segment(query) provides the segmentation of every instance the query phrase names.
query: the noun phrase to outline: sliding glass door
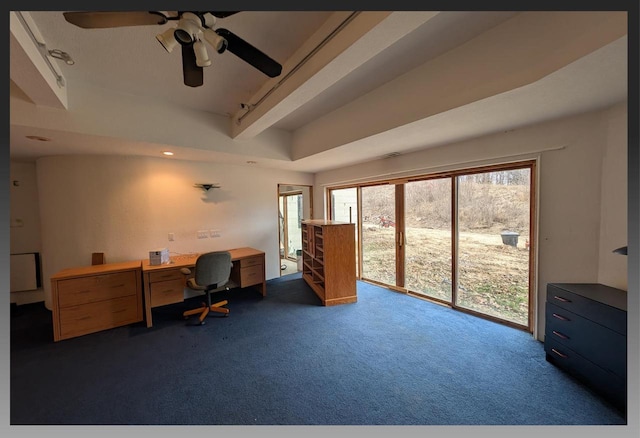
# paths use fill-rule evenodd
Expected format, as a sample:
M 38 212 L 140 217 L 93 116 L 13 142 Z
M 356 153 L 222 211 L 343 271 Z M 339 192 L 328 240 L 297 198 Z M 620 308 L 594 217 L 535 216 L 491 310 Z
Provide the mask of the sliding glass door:
M 334 220 L 342 222 L 352 223 L 356 224 L 356 240 L 355 244 L 356 252 L 356 275 L 359 276 L 359 265 L 358 261 L 359 253 L 358 237 L 359 233 L 357 232 L 359 220 L 358 199 L 358 190 L 355 186 L 348 188 L 331 190 L 330 203 L 330 217 Z
M 452 307 L 512 325 L 532 330 L 533 321 L 531 309 L 533 260 L 530 256 L 533 239 L 532 223 L 534 199 L 533 195 L 535 162 L 529 162 L 488 167 L 330 190 L 331 218 L 346 220 L 346 211 L 337 199 L 350 193 L 349 222 L 354 220 L 353 210 L 360 211 L 357 228 L 360 242 L 360 278 L 385 285 L 397 290 L 445 303 Z
M 361 187 L 362 223 L 361 230 L 362 238 L 362 277 L 371 280 L 392 286 L 396 286 L 396 235 L 395 186 L 391 184 L 378 185 Z
M 405 186 L 404 212 L 405 216 L 405 255 L 404 259 L 405 281 L 404 287 L 408 290 L 418 294 L 450 302 L 452 297 L 452 236 L 451 213 L 452 208 L 451 197 L 451 178 L 440 178 L 420 181 L 408 182 Z
M 460 307 L 523 325 L 528 324 L 529 294 L 529 237 L 530 233 L 531 173 L 530 168 L 494 171 L 458 176 L 458 290 L 456 304 Z

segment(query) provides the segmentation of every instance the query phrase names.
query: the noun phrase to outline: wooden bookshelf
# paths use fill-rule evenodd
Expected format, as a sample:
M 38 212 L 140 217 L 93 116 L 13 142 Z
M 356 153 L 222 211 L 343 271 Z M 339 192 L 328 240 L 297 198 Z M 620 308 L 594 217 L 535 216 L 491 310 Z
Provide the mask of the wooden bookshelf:
M 355 224 L 325 220 L 307 220 L 302 222 L 303 278 L 320 299 L 323 305 L 328 306 L 357 302 L 356 285 L 355 246 Z

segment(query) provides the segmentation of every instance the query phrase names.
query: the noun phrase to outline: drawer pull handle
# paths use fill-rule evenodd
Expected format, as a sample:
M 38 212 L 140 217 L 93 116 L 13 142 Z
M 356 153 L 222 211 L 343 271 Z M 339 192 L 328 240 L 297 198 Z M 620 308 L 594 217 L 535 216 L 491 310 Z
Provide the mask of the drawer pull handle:
M 116 310 L 111 313 L 115 314 L 122 313 L 126 311 L 128 309 L 118 309 L 120 310 Z
M 125 286 L 125 284 L 117 284 L 119 285 L 115 285 L 111 286 L 112 289 L 116 288 L 120 288 Z
M 568 356 L 560 352 L 553 348 L 552 347 L 552 352 L 553 352 L 562 358 L 568 358 Z
M 552 316 L 563 321 L 570 321 L 570 319 L 563 316 L 559 315 L 555 313 L 553 313 Z
M 569 337 L 559 332 L 554 330 L 555 331 L 552 331 L 553 334 L 561 338 L 562 339 L 570 339 Z
M 561 297 L 560 297 L 556 295 L 555 297 L 554 295 L 554 299 L 555 299 L 559 301 L 567 303 L 571 303 L 572 301 L 568 299 Z
M 88 293 L 91 291 L 89 290 L 80 290 L 82 291 L 78 291 L 78 293 Z
M 79 318 L 78 317 L 78 321 L 88 320 L 91 319 L 91 316 L 87 316 Z

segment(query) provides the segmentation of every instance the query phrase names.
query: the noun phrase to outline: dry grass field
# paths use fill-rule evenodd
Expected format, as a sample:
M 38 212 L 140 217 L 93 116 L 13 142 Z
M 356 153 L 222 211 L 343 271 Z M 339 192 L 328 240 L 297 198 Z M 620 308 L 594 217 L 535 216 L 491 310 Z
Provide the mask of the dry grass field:
M 466 232 L 461 232 L 459 239 L 458 289 L 457 302 L 459 306 L 467 308 L 521 324 L 527 325 L 529 252 L 519 238 L 518 248 L 503 244 L 499 233 L 490 234 Z M 405 284 L 409 290 L 445 300 L 451 299 L 451 245 L 450 230 L 407 228 Z M 394 239 L 394 228 L 369 227 L 363 237 L 363 276 L 386 283 L 395 284 L 395 267 L 393 260 L 395 249 L 389 245 Z
M 528 323 L 529 250 L 526 243 L 529 235 L 529 184 L 499 184 L 468 179 L 460 184 L 458 203 L 459 220 L 457 305 L 524 325 Z M 406 238 L 405 285 L 409 290 L 449 301 L 451 300 L 451 202 L 450 187 L 446 181 L 428 181 L 423 184 L 407 185 L 406 197 L 410 206 L 406 213 Z M 393 218 L 393 204 L 385 201 L 388 197 L 388 188 L 381 187 L 380 196 L 371 188 L 363 198 L 363 263 L 363 277 L 395 285 L 395 227 L 384 227 L 378 217 Z M 519 235 L 517 247 L 503 244 L 501 235 L 502 231 L 516 231 Z

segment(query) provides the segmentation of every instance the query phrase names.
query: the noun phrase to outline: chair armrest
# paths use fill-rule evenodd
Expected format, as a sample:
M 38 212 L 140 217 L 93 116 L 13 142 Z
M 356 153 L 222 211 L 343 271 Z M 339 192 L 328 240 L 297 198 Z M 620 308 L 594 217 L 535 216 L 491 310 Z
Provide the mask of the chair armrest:
M 189 278 L 186 283 L 186 286 L 191 289 L 201 291 L 206 289 L 206 288 L 201 286 L 196 283 L 194 278 Z

